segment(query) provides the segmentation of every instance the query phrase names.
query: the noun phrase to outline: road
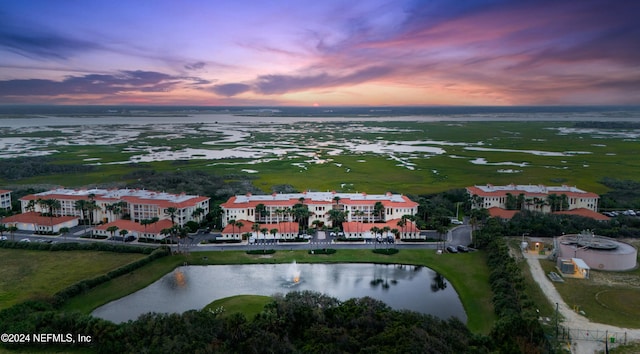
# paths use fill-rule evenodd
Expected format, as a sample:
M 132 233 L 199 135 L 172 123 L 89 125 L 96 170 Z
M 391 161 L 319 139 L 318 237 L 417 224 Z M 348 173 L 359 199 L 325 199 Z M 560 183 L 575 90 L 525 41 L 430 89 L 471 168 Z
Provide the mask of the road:
M 332 237 L 323 235 L 323 232 L 317 232 L 308 242 L 290 243 L 279 242 L 274 244 L 272 240 L 267 240 L 267 247 L 278 250 L 301 250 L 323 248 L 346 249 L 353 249 L 387 247 L 387 242 L 377 242 L 370 240 L 366 242 L 334 242 Z M 200 244 L 201 241 L 214 238 L 220 234 L 213 233 L 209 234 L 199 233 L 182 240 L 179 248 L 190 252 L 259 249 L 266 246 L 262 243 L 250 244 L 246 242 L 235 244 Z M 17 231 L 13 238 L 17 241 L 27 239 L 31 242 L 115 242 L 115 241 L 84 238 L 79 237 L 84 233 L 83 227 L 74 227 L 69 234 L 62 236 L 54 236 L 36 235 L 31 232 Z M 446 245 L 469 245 L 471 241 L 471 227 L 467 225 L 461 225 L 451 229 L 446 236 Z M 394 248 L 403 249 L 419 248 L 428 249 L 438 249 L 442 245 L 435 242 L 406 242 L 400 241 L 393 244 Z M 420 232 L 427 237 L 437 239 L 439 235 L 434 231 L 429 230 Z M 141 243 L 134 241 L 126 244 L 136 246 L 153 246 L 153 244 Z M 12 240 L 12 236 L 8 236 L 8 240 Z

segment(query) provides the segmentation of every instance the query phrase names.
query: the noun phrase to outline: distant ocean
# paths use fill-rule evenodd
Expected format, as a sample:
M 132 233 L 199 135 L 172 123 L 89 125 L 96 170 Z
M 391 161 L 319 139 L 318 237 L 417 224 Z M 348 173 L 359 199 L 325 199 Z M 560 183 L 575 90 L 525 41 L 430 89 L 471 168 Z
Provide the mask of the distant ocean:
M 283 123 L 292 119 L 309 121 L 320 120 L 400 120 L 423 121 L 621 121 L 636 122 L 640 121 L 640 106 L 437 106 L 419 107 L 411 106 L 393 107 L 389 106 L 377 107 L 239 107 L 207 106 L 62 106 L 40 105 L 0 105 L 0 126 L 14 126 L 17 120 L 34 120 L 27 125 L 40 124 L 79 124 L 78 118 L 83 118 L 83 124 L 98 124 L 95 120 L 86 118 L 107 118 L 101 124 L 136 124 L 182 122 L 187 123 L 196 122 L 271 121 Z

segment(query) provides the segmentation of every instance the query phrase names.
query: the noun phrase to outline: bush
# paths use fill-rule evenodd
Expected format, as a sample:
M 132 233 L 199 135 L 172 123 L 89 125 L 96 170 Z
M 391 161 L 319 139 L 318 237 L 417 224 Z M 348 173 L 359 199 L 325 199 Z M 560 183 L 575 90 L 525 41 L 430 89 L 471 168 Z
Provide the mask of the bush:
M 325 248 L 321 249 L 309 250 L 308 253 L 311 254 L 317 255 L 320 254 L 326 254 L 326 255 L 330 254 L 334 254 L 338 251 L 335 249 L 330 249 Z
M 266 250 L 250 250 L 246 251 L 246 254 L 253 255 L 270 254 L 274 254 L 276 251 L 273 249 L 268 249 Z
M 374 253 L 378 254 L 391 255 L 396 254 L 400 251 L 398 249 L 394 248 L 382 248 L 378 249 L 374 249 L 373 252 Z

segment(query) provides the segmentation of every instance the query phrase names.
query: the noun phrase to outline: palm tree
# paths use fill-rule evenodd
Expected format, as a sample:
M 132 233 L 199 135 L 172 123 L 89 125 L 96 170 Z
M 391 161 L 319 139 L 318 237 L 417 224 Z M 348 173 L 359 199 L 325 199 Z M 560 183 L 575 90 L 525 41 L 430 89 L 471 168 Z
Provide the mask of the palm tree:
M 389 226 L 384 226 L 381 230 L 382 235 L 383 233 L 384 238 L 388 238 L 388 234 L 391 229 Z
M 176 224 L 175 223 L 175 218 L 178 211 L 178 209 L 177 208 L 172 206 L 173 207 L 167 207 L 169 208 L 165 209 L 165 215 L 170 217 L 172 225 Z
M 436 229 L 437 232 L 439 236 L 440 240 L 442 244 L 442 251 L 444 251 L 445 247 L 445 240 L 443 236 L 448 232 L 448 229 L 444 224 L 440 223 L 439 224 Z
M 61 207 L 61 203 L 59 200 L 55 199 L 45 199 L 44 201 L 43 199 L 43 204 L 47 207 L 49 212 L 50 222 L 51 232 L 53 232 L 53 224 L 54 210 L 59 210 Z
M 88 201 L 83 199 L 79 200 L 77 200 L 74 204 L 75 209 L 79 211 L 80 211 L 80 216 L 84 226 L 85 232 L 84 232 L 86 235 L 87 228 L 86 211 L 88 203 Z
M 322 221 L 318 219 L 314 219 L 316 220 L 313 220 L 312 224 L 317 230 L 319 227 L 319 226 L 322 222 Z
M 378 221 L 382 221 L 383 219 L 382 213 L 383 214 L 385 209 L 383 204 L 379 201 L 377 201 L 374 205 L 374 213 L 377 217 L 377 218 Z
M 258 235 L 260 230 L 260 224 L 256 222 L 252 226 L 252 232 L 253 230 L 256 234 L 256 240 L 258 239 Z
M 119 235 L 120 234 L 122 238 L 122 242 L 124 243 L 125 242 L 125 238 L 128 233 L 129 233 L 128 230 L 124 229 L 123 229 L 119 231 Z
M 370 228 L 371 233 L 372 233 L 374 238 L 377 239 L 377 235 L 380 231 L 380 228 L 379 228 L 375 226 L 374 226 Z
M 165 228 L 160 231 L 160 234 L 166 237 L 165 238 L 165 239 L 173 234 L 173 229 L 172 227 L 170 228 Z
M 66 234 L 69 233 L 70 229 L 67 227 L 62 227 L 62 229 L 61 227 L 59 231 L 63 236 L 63 237 L 66 242 Z
M 86 206 L 87 210 L 87 212 L 89 215 L 89 224 L 93 225 L 94 221 L 94 213 L 96 210 L 100 210 L 100 208 L 97 204 L 95 200 L 90 199 Z M 93 238 L 93 230 L 92 228 L 91 234 L 91 238 Z M 91 199 L 91 193 L 89 196 L 90 196 Z
M 204 209 L 200 207 L 199 207 L 195 209 L 192 214 L 192 217 L 197 220 L 198 223 L 200 224 L 201 219 L 200 221 L 202 215 L 204 215 Z
M 269 229 L 267 228 L 261 228 L 260 231 L 263 235 L 264 245 L 265 251 L 266 253 L 266 236 L 269 231 Z
M 245 224 L 240 221 L 236 221 L 235 225 L 239 230 L 240 233 L 242 229 L 242 228 L 244 225 Z
M 116 231 L 119 229 L 118 227 L 114 225 L 115 226 L 110 226 L 105 230 L 111 233 L 111 234 L 112 240 L 114 236 Z
M 18 227 L 14 225 L 10 225 L 10 226 L 6 228 L 8 232 L 10 232 L 12 240 L 13 241 L 15 241 L 15 232 L 18 231 Z
M 237 223 L 235 219 L 232 219 L 228 221 L 228 224 L 232 226 L 232 235 L 235 234 L 235 229 L 236 223 Z
M 254 218 L 256 222 L 261 221 L 265 221 L 264 219 L 268 214 L 266 206 L 262 203 L 260 203 L 256 205 L 255 210 L 255 214 Z
M 8 229 L 4 224 L 0 224 L 0 236 L 4 236 L 4 232 L 7 231 L 8 231 Z
M 405 216 L 403 214 L 403 217 L 397 222 L 397 226 L 398 226 L 402 229 L 403 233 L 403 237 L 404 235 L 404 230 L 407 223 Z
M 31 212 L 35 211 L 35 207 L 37 203 L 36 200 L 32 200 L 34 199 L 30 200 L 29 201 L 25 207 L 25 211 L 29 212 L 30 210 Z
M 278 232 L 278 229 L 277 228 L 273 228 L 269 230 L 269 232 L 272 236 L 275 241 L 276 238 L 275 237 Z
M 341 198 L 338 196 L 336 196 L 332 199 L 336 202 L 335 207 L 335 209 L 337 209 L 339 205 Z

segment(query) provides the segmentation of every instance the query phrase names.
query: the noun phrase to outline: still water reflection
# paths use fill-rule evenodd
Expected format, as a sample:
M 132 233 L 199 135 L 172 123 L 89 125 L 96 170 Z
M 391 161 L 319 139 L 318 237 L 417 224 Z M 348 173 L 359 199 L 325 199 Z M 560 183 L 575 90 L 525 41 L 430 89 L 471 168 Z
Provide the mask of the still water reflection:
M 231 296 L 243 294 L 270 295 L 292 291 L 313 290 L 342 300 L 367 296 L 383 301 L 394 309 L 406 309 L 429 314 L 445 319 L 454 316 L 466 323 L 466 316 L 458 295 L 442 276 L 426 267 L 403 265 L 355 264 L 295 264 L 232 265 L 218 266 L 188 266 L 178 268 L 144 289 L 96 309 L 92 315 L 118 323 L 134 319 L 143 313 L 155 312 L 179 313 L 193 309 L 200 309 L 214 300 Z

